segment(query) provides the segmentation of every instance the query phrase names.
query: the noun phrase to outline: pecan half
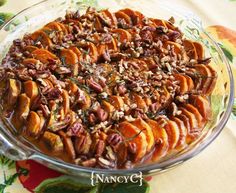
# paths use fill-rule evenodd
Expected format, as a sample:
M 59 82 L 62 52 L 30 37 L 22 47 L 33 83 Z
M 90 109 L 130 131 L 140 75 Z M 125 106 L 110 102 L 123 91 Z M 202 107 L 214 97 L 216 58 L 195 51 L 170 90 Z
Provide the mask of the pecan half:
M 93 78 L 91 78 L 88 80 L 87 81 L 88 86 L 96 92 L 101 93 L 103 90 L 102 86 L 93 80 Z

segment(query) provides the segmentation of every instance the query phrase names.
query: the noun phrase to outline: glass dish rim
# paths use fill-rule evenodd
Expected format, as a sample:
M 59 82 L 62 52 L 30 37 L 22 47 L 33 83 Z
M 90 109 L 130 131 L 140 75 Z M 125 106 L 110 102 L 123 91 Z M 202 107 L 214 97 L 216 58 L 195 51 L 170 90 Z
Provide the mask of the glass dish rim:
M 222 58 L 223 61 L 226 66 L 227 71 L 229 80 L 230 88 L 228 100 L 229 101 L 227 105 L 226 110 L 216 126 L 214 132 L 207 138 L 207 142 L 201 144 L 192 151 L 192 150 L 186 153 L 175 158 L 167 159 L 166 161 L 159 163 L 140 166 L 129 169 L 105 169 L 93 168 L 85 167 L 65 162 L 62 160 L 57 159 L 53 157 L 49 156 L 29 147 L 21 142 L 19 143 L 13 135 L 9 137 L 15 142 L 9 142 L 17 146 L 23 150 L 28 150 L 30 153 L 27 159 L 32 159 L 36 161 L 45 161 L 58 167 L 62 167 L 66 169 L 71 169 L 74 171 L 89 173 L 93 172 L 98 173 L 109 175 L 128 175 L 134 173 L 142 172 L 148 174 L 154 173 L 156 171 L 162 171 L 166 169 L 171 168 L 192 158 L 204 150 L 207 146 L 211 144 L 221 132 L 225 126 L 231 113 L 233 105 L 234 95 L 234 79 L 232 71 L 229 62 L 224 54 L 222 50 L 211 35 L 207 33 L 200 24 L 200 29 L 202 33 L 206 36 L 215 47 L 217 51 Z M 0 32 L 2 30 L 23 13 L 42 4 L 51 1 L 49 0 L 43 0 L 24 9 L 19 12 L 9 20 L 3 23 L 0 28 Z

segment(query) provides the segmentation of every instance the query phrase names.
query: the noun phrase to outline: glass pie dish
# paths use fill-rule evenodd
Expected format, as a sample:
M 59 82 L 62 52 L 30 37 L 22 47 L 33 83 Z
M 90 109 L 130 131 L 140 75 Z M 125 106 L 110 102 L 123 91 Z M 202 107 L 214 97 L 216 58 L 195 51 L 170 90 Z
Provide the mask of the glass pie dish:
M 127 1 L 100 1 L 65 1 L 61 0 L 51 1 L 47 0 L 33 6 L 21 12 L 3 26 L 0 31 L 0 40 L 1 44 L 0 51 L 0 60 L 2 60 L 7 52 L 13 40 L 17 38 L 21 38 L 26 32 L 32 32 L 49 22 L 59 17 L 63 17 L 67 10 L 75 10 L 79 9 L 82 12 L 90 6 L 98 8 L 108 8 L 114 11 L 123 8 L 129 8 L 140 11 L 150 17 L 167 19 L 174 15 L 177 25 L 184 33 L 186 37 L 192 40 L 200 42 L 204 45 L 206 51 L 205 55 L 212 58 L 211 67 L 217 71 L 218 77 L 215 89 L 209 98 L 211 102 L 212 112 L 212 118 L 205 127 L 200 137 L 186 148 L 180 152 L 159 163 L 148 164 L 136 167 L 132 169 L 124 169 L 114 170 L 87 168 L 71 164 L 44 154 L 17 133 L 8 120 L 1 115 L 0 144 L 0 152 L 12 159 L 19 160 L 28 159 L 32 159 L 64 173 L 86 177 L 90 177 L 91 172 L 102 173 L 108 175 L 129 175 L 133 173 L 141 172 L 145 175 L 150 175 L 155 173 L 162 172 L 174 166 L 178 165 L 191 158 L 200 152 L 214 140 L 223 128 L 227 121 L 231 112 L 233 101 L 233 77 L 228 63 L 223 53 L 216 42 L 205 32 L 199 19 L 192 13 L 177 6 L 171 6 L 167 3 L 163 1 L 153 4 L 153 2 L 138 3 L 135 1 L 131 2 Z

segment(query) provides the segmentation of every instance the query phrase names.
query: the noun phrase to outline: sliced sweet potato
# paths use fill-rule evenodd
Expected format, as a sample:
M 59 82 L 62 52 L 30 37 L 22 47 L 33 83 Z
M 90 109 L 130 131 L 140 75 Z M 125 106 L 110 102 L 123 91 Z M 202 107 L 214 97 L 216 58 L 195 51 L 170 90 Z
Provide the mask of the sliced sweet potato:
M 24 83 L 24 91 L 29 98 L 30 98 L 31 102 L 38 96 L 39 92 L 38 87 L 36 82 L 29 80 L 25 82 Z
M 179 80 L 179 85 L 180 87 L 179 92 L 180 94 L 184 94 L 188 92 L 188 84 L 187 80 L 185 76 L 180 74 L 173 74 L 173 75 L 178 82 Z
M 208 95 L 210 95 L 214 89 L 216 84 L 217 78 L 217 73 L 210 65 L 206 65 L 206 66 L 209 70 L 211 72 L 211 76 L 209 78 L 211 82 L 210 83 L 208 87 L 209 88 L 206 88 L 205 94 Z
M 110 103 L 104 100 L 102 102 L 102 106 L 105 111 L 109 113 L 110 117 L 112 115 L 115 110 L 115 107 Z
M 144 22 L 143 21 L 145 17 L 141 12 L 137 11 L 135 11 L 135 13 L 137 17 L 137 25 L 141 25 L 142 26 Z
M 105 9 L 100 12 L 102 13 L 107 17 L 110 19 L 112 27 L 115 27 L 113 28 L 117 27 L 117 20 L 114 14 L 109 11 L 108 9 Z
M 89 42 L 85 47 L 82 47 L 86 50 L 85 51 L 83 54 L 83 59 L 88 62 L 95 63 L 97 62 L 98 58 L 98 52 L 97 48 L 94 43 Z
M 112 37 L 111 40 L 111 42 L 110 43 L 106 43 L 108 50 L 118 51 L 116 50 L 118 50 L 117 45 L 118 44 L 117 40 Z
M 63 90 L 62 93 L 63 103 L 63 107 L 65 115 L 69 112 L 70 108 L 70 101 L 68 92 L 65 90 Z
M 71 91 L 72 94 L 76 94 L 79 88 L 78 87 L 75 83 L 70 80 L 68 80 L 68 86 L 69 94 Z
M 194 88 L 194 83 L 192 79 L 192 78 L 187 75 L 184 75 L 185 79 L 186 77 L 188 87 L 188 91 L 191 92 Z
M 137 119 L 136 120 L 131 122 L 131 124 L 137 127 L 138 129 L 143 130 L 143 131 L 146 136 L 147 146 L 147 150 L 145 151 L 150 152 L 154 145 L 154 143 L 155 143 L 153 134 L 152 129 L 143 119 L 139 118 Z
M 30 98 L 24 93 L 22 94 L 20 94 L 18 98 L 17 106 L 12 117 L 12 122 L 15 128 L 19 130 L 22 126 L 28 115 L 30 110 Z
M 211 83 L 211 73 L 210 69 L 205 66 L 206 65 L 200 64 L 196 64 L 198 65 L 195 65 L 196 72 L 196 76 L 199 81 L 200 85 L 201 86 L 197 86 L 196 89 L 201 90 L 202 90 L 202 93 L 205 94 Z
M 130 17 L 131 16 L 129 16 L 125 13 L 120 10 L 116 12 L 115 11 L 115 15 L 118 21 L 118 24 L 120 20 L 126 21 L 125 22 L 126 24 L 130 26 L 132 26 L 132 21 Z
M 190 127 L 189 119 L 186 115 L 182 114 L 179 115 L 175 117 L 179 118 L 182 122 L 183 120 L 184 126 L 185 126 L 187 130 L 186 143 L 189 144 L 193 141 L 192 137 L 190 136 L 189 136 L 188 132 L 191 128 Z
M 204 58 L 204 54 L 203 45 L 202 47 L 201 43 L 197 42 L 193 42 L 193 44 L 195 48 L 197 55 L 198 59 L 201 60 Z
M 14 79 L 9 79 L 8 81 L 8 85 L 7 100 L 7 104 L 9 108 L 11 108 L 16 104 L 18 96 L 20 95 L 21 90 L 21 86 L 20 82 Z
M 79 67 L 78 65 L 79 61 L 78 57 L 76 53 L 70 49 L 62 49 L 60 52 L 60 57 L 62 61 L 63 64 L 66 65 L 70 66 L 70 67 L 72 71 L 74 76 L 78 75 Z
M 37 138 L 39 135 L 41 131 L 40 122 L 41 121 L 39 116 L 36 112 L 32 111 L 31 110 L 28 116 L 26 121 L 26 125 L 24 126 L 26 126 L 25 133 L 26 135 L 33 138 Z
M 38 49 L 34 51 L 33 50 L 32 54 L 34 58 L 40 61 L 44 64 L 48 63 L 51 60 L 59 60 L 58 57 L 49 51 L 45 49 Z
M 197 119 L 198 125 L 200 129 L 204 126 L 206 122 L 200 113 L 198 109 L 191 104 L 187 104 L 183 107 L 185 108 L 190 112 L 195 115 L 196 119 Z
M 148 109 L 148 108 L 144 99 L 141 95 L 139 95 L 136 93 L 132 93 L 131 95 L 131 99 L 133 102 L 134 103 L 138 105 L 136 106 L 140 109 L 143 109 L 145 113 Z
M 39 41 L 43 46 L 45 48 L 50 48 L 52 45 L 52 43 L 50 39 L 47 34 L 43 31 L 41 30 L 39 30 L 30 35 L 30 37 L 34 42 L 34 44 L 37 44 Z
M 26 51 L 30 53 L 31 53 L 35 50 L 39 48 L 38 47 L 31 45 L 26 46 L 24 47 L 24 51 Z
M 40 62 L 39 61 L 39 60 L 32 58 L 27 58 L 23 60 L 22 63 L 24 65 L 29 65 L 30 64 L 31 65 L 35 65 Z
M 58 22 L 57 23 L 61 28 L 62 31 L 64 35 L 67 35 L 68 33 L 67 27 L 62 23 Z
M 85 100 L 82 102 L 81 103 L 79 106 L 80 108 L 84 110 L 88 109 L 91 105 L 92 101 L 91 103 L 91 98 L 87 92 L 86 91 L 82 91 L 84 92 Z
M 173 47 L 174 53 L 177 55 L 182 53 L 182 50 L 181 45 L 175 42 L 170 41 L 166 41 L 163 45 L 163 49 L 164 47 L 166 50 L 167 46 Z
M 92 140 L 90 135 L 87 131 L 86 133 L 80 136 L 76 137 L 74 144 L 75 150 L 77 154 L 86 154 L 84 155 L 88 154 L 92 143 Z
M 183 107 L 179 107 L 180 108 L 178 109 L 182 111 L 182 115 L 183 113 L 187 118 L 188 116 L 188 118 L 190 125 L 190 130 L 188 130 L 188 136 L 192 138 L 194 140 L 201 134 L 201 130 L 198 125 L 198 122 L 194 114 L 187 110 Z
M 61 24 L 60 26 L 59 22 L 54 21 L 52 22 L 47 23 L 49 24 L 44 25 L 52 30 L 58 31 L 62 31 Z
M 113 29 L 112 32 L 116 34 L 117 34 L 118 37 L 117 38 L 118 42 L 124 43 L 125 42 L 130 42 L 132 40 L 132 36 L 131 35 L 128 31 L 123 29 L 117 28 L 118 29 Z
M 164 127 L 166 131 L 168 136 L 169 150 L 169 151 L 175 148 L 179 140 L 180 136 L 180 132 L 178 126 L 174 121 L 168 120 L 166 125 Z
M 99 18 L 97 16 L 94 21 L 93 25 L 96 30 L 96 31 L 100 31 L 104 28 L 103 27 L 102 23 L 101 23 Z
M 120 123 L 118 128 L 119 132 L 123 135 L 125 141 L 126 140 L 128 142 L 132 142 L 136 144 L 136 146 L 137 150 L 134 157 L 134 161 L 137 161 L 143 158 L 146 153 L 147 148 L 148 144 L 147 145 L 146 135 L 136 127 L 130 123 L 125 121 L 121 123 Z
M 121 96 L 120 96 L 113 95 L 109 97 L 109 101 L 111 104 L 112 105 L 116 108 L 114 109 L 121 110 L 124 106 L 124 102 Z
M 211 106 L 210 105 L 209 101 L 205 97 L 198 95 L 191 95 L 190 97 L 190 101 L 192 105 L 196 107 L 202 116 L 205 120 L 210 120 L 212 116 Z
M 186 148 L 186 140 L 187 132 L 188 132 L 186 127 L 185 126 L 183 121 L 178 118 L 173 116 L 174 117 L 169 118 L 173 121 L 178 125 L 180 136 L 179 134 L 179 139 L 177 143 L 175 148 L 178 150 L 180 150 L 184 148 L 185 146 Z
M 153 151 L 152 157 L 152 161 L 158 161 L 166 155 L 168 151 L 169 145 L 168 140 L 168 136 L 166 130 L 156 121 L 149 119 L 147 121 L 148 124 L 152 129 L 153 134 L 155 143 L 156 143 L 154 153 Z
M 136 25 L 141 23 L 140 19 L 140 15 L 136 14 L 139 13 L 131 9 L 127 8 L 124 9 L 120 10 L 122 12 L 129 16 L 131 20 L 133 25 Z
M 58 154 L 62 152 L 64 148 L 63 142 L 62 141 L 59 135 L 53 133 L 48 131 L 45 131 L 42 137 L 42 140 L 46 148 L 51 152 L 55 154 Z
M 197 60 L 198 58 L 197 52 L 192 41 L 190 40 L 186 40 L 188 39 L 184 40 L 183 41 L 183 45 L 188 57 L 191 59 L 193 59 Z
M 69 155 L 70 160 L 74 160 L 76 157 L 76 155 L 73 143 L 71 137 L 68 136 L 61 130 L 58 132 L 61 137 L 63 141 L 64 147 L 65 145 L 65 150 L 66 150 L 68 157 Z
M 165 24 L 164 20 L 156 19 L 150 18 L 150 22 L 151 20 L 155 25 L 157 27 L 162 26 L 167 28 L 166 24 Z

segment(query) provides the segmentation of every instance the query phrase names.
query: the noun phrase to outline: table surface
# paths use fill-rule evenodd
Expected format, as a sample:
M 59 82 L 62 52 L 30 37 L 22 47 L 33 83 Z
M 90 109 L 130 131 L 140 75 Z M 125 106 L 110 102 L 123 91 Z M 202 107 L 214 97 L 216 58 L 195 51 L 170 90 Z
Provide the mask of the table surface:
M 220 135 L 210 146 L 197 156 L 181 166 L 162 174 L 153 177 L 149 182 L 151 189 L 150 193 L 190 193 L 210 193 L 236 193 L 236 185 L 235 181 L 236 177 L 236 133 L 235 126 L 236 122 L 233 114 L 226 127 Z M 168 0 L 171 2 L 186 7 L 194 12 L 201 17 L 207 30 L 220 42 L 221 42 L 230 50 L 232 55 L 236 58 L 236 30 L 236 19 L 235 15 L 236 5 L 236 0 L 223 0 L 219 1 L 209 0 Z M 46 176 L 53 179 L 61 175 L 56 172 L 49 171 L 42 166 L 30 161 L 25 161 L 21 162 L 11 162 L 11 164 L 0 164 L 0 193 L 1 191 L 1 184 L 4 184 L 4 173 L 7 176 L 12 176 L 24 166 L 30 170 L 30 175 L 35 177 L 18 177 L 16 176 L 10 185 L 6 186 L 4 192 L 14 193 L 17 192 L 23 193 L 33 189 L 39 182 L 46 178 L 41 178 L 38 171 L 44 171 Z M 23 0 L 19 1 L 13 0 L 9 0 L 4 6 L 0 7 L 0 12 L 9 12 L 16 13 L 25 8 L 39 1 L 40 0 Z M 233 63 L 231 64 L 234 72 L 235 72 L 235 67 Z

